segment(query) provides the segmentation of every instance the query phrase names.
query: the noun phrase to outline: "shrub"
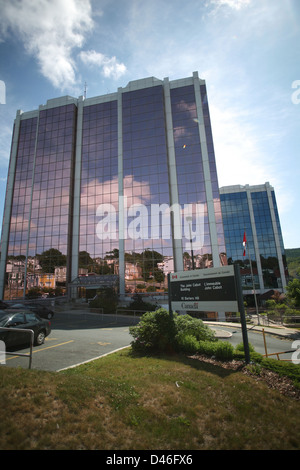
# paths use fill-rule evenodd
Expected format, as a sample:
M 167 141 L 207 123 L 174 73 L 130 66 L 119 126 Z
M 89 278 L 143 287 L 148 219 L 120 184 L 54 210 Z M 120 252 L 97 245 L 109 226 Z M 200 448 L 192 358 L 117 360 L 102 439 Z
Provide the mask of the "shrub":
M 175 312 L 172 319 L 167 310 L 161 308 L 153 312 L 146 312 L 141 318 L 140 323 L 136 326 L 130 327 L 130 333 L 135 340 L 131 343 L 133 349 L 137 351 L 152 352 L 157 352 L 170 351 L 175 349 L 182 352 L 196 353 L 199 341 L 217 342 L 212 330 L 204 324 L 202 320 L 194 318 L 188 315 L 179 315 Z
M 262 362 L 263 356 L 263 355 L 257 352 L 250 352 L 250 361 L 254 363 L 260 364 Z M 237 350 L 235 349 L 233 353 L 233 357 L 234 359 L 244 361 L 245 359 L 245 354 L 244 350 Z
M 233 359 L 234 347 L 228 342 L 224 341 L 220 341 L 216 343 L 216 349 L 215 354 L 217 359 L 224 360 L 231 360 Z
M 199 348 L 198 350 L 199 354 L 202 354 L 210 356 L 214 356 L 216 351 L 216 344 L 218 343 L 207 341 L 199 341 Z
M 195 354 L 198 352 L 199 348 L 199 341 L 193 335 L 187 334 L 181 332 L 176 335 L 176 349 L 180 352 L 187 354 Z
M 224 341 L 219 341 L 215 336 L 214 332 L 199 319 L 194 318 L 188 315 L 179 315 L 175 312 L 172 319 L 167 310 L 161 308 L 153 312 L 148 312 L 143 315 L 138 325 L 130 327 L 129 331 L 135 340 L 131 344 L 133 350 L 137 352 L 148 353 L 157 353 L 174 351 L 181 352 L 185 354 L 195 354 L 197 353 L 215 357 L 221 360 L 230 360 L 233 358 L 234 350 L 233 346 L 228 342 Z
M 190 335 L 195 337 L 199 341 L 217 341 L 214 333 L 209 327 L 205 325 L 201 319 L 191 317 L 190 315 L 180 315 L 174 314 L 174 320 L 177 332 L 186 335 Z
M 225 341 L 219 341 L 215 342 L 207 341 L 200 341 L 199 343 L 199 347 L 198 352 L 205 355 L 209 356 L 213 356 L 217 359 L 222 360 L 233 360 L 234 350 L 233 346 L 229 343 Z
M 133 336 L 134 340 L 131 344 L 133 350 L 141 352 L 168 352 L 174 348 L 176 331 L 174 321 L 169 314 L 167 310 L 161 308 L 153 312 L 147 312 L 142 316 L 138 325 L 129 328 L 130 334 Z
M 244 344 L 243 342 L 236 345 L 235 350 L 237 352 L 244 352 Z M 255 350 L 252 344 L 250 343 L 248 343 L 249 348 L 249 352 L 250 354 L 255 352 Z

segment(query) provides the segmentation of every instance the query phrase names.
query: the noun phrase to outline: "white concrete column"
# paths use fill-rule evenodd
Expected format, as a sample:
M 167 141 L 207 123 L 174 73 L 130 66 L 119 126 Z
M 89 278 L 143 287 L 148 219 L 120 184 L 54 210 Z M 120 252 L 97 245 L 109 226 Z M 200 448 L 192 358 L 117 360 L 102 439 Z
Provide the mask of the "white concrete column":
M 9 168 L 8 175 L 6 193 L 5 205 L 2 229 L 1 250 L 0 273 L 0 299 L 3 299 L 4 294 L 5 282 L 6 266 L 9 237 L 10 224 L 14 185 L 17 154 L 20 126 L 21 116 L 21 112 L 22 111 L 18 110 L 14 124 L 14 129 L 13 134 Z
M 203 169 L 207 201 L 208 221 L 209 223 L 212 251 L 213 267 L 220 267 L 220 261 L 218 241 L 215 212 L 211 178 L 206 136 L 204 120 L 202 103 L 200 89 L 200 83 L 197 72 L 193 72 L 193 77 L 197 111 L 199 132 L 202 158 Z
M 167 141 L 167 154 L 169 177 L 169 190 L 171 207 L 174 209 L 171 214 L 171 223 L 173 243 L 174 271 L 184 271 L 183 260 L 182 233 L 181 214 L 179 208 L 178 188 L 177 181 L 176 163 L 173 128 L 172 111 L 171 107 L 170 88 L 170 84 L 168 78 L 165 78 L 163 86 L 164 90 L 165 114 Z
M 122 106 L 122 88 L 118 88 L 118 106 L 117 110 L 118 116 L 118 193 L 119 215 L 119 288 L 120 300 L 124 299 L 125 295 L 125 246 L 124 239 L 125 235 L 124 218 L 124 200 L 123 167 L 123 137 Z
M 81 178 L 82 143 L 82 135 L 83 115 L 84 101 L 82 96 L 78 100 L 77 112 L 76 141 L 75 154 L 73 192 L 73 210 L 72 233 L 72 244 L 71 267 L 71 282 L 78 277 L 79 251 L 80 222 L 80 200 Z M 70 292 L 71 298 L 77 298 L 77 290 L 76 288 Z

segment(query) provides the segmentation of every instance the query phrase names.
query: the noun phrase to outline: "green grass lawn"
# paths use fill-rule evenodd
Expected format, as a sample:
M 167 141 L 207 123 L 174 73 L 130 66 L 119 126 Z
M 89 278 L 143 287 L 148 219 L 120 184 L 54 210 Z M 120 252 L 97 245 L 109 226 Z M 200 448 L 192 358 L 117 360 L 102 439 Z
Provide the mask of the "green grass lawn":
M 278 391 L 270 390 L 264 382 L 256 382 L 253 378 L 239 372 L 178 355 L 155 357 L 135 357 L 129 348 L 78 367 L 57 373 L 4 367 L 0 367 L 0 398 L 1 402 L 0 449 L 48 449 L 163 450 L 280 449 L 300 449 L 300 402 L 282 395 Z

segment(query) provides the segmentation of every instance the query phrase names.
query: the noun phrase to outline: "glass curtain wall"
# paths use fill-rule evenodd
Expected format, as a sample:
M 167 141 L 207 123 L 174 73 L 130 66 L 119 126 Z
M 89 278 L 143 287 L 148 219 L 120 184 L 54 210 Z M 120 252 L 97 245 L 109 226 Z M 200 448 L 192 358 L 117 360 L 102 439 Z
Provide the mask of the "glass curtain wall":
M 23 294 L 32 295 L 34 288 L 36 294 L 50 293 L 59 287 L 61 292 L 66 290 L 67 276 L 67 260 L 70 256 L 68 251 L 69 243 L 69 231 L 72 203 L 73 160 L 76 131 L 76 107 L 72 104 L 53 108 L 40 110 L 39 118 L 21 119 L 18 144 L 11 221 L 9 238 L 7 272 L 7 285 L 5 289 L 5 298 L 21 297 Z
M 125 92 L 122 96 L 123 146 L 123 177 L 125 204 L 127 211 L 127 233 L 125 237 L 125 287 L 127 293 L 142 292 L 162 291 L 166 288 L 167 282 L 164 270 L 164 261 L 172 259 L 172 235 L 170 231 L 170 219 L 167 214 L 163 215 L 165 208 L 170 206 L 168 175 L 163 90 L 162 85 L 135 91 Z M 162 209 L 163 213 L 158 214 L 158 206 L 167 205 Z
M 182 207 L 186 204 L 201 205 L 201 211 L 202 217 L 200 246 L 193 244 L 187 249 L 183 246 L 184 269 L 192 269 L 191 249 L 193 248 L 195 268 L 205 268 L 213 266 L 211 239 L 208 216 L 206 189 L 199 133 L 198 119 L 194 86 L 179 87 L 171 90 L 171 100 L 177 173 L 179 203 Z M 208 151 L 216 221 L 217 225 L 219 250 L 225 260 L 225 247 L 218 185 L 210 121 L 205 86 L 201 86 L 201 94 Z M 195 220 L 195 213 L 193 208 L 191 234 L 196 233 Z
M 7 268 L 4 299 L 7 299 L 22 296 L 24 291 L 25 269 L 27 250 L 28 231 L 30 219 L 30 206 L 32 186 L 32 182 L 37 124 L 37 117 L 20 121 L 20 126 L 16 164 L 15 177 L 12 204 L 6 270 Z
M 260 288 L 259 281 L 253 235 L 250 216 L 248 201 L 246 192 L 235 192 L 237 193 L 221 194 L 221 199 L 226 248 L 228 264 L 238 263 L 241 267 L 241 274 L 243 290 L 253 290 L 253 283 L 250 262 L 251 260 L 255 287 Z M 245 256 L 243 256 L 244 251 L 243 240 L 244 232 L 246 232 L 247 246 Z
M 33 184 L 31 217 L 29 237 L 28 256 L 37 258 L 38 263 L 31 267 L 31 272 L 37 287 L 44 289 L 51 289 L 60 288 L 58 293 L 66 292 L 66 285 L 68 281 L 68 265 L 67 261 L 70 257 L 69 249 L 70 245 L 69 240 L 70 235 L 69 231 L 72 206 L 73 163 L 76 132 L 76 122 L 77 110 L 75 105 L 71 104 L 40 111 Z
M 80 225 L 79 259 L 79 274 L 118 274 L 119 258 L 118 223 L 118 135 L 117 100 L 86 106 L 83 113 L 82 157 L 81 178 Z M 110 208 L 111 224 L 106 220 Z
M 258 247 L 260 255 L 263 277 L 264 288 L 268 288 L 272 289 L 282 287 L 280 280 L 281 276 L 280 273 L 278 257 L 270 207 L 268 197 L 268 193 L 265 191 L 260 191 L 258 192 L 252 192 L 251 196 L 257 236 Z M 273 201 L 275 199 L 273 195 Z
M 214 148 L 212 132 L 208 102 L 206 85 L 200 85 L 200 89 L 203 114 L 207 146 L 209 162 L 210 175 L 212 187 L 212 192 L 214 203 L 214 210 L 216 222 L 217 235 L 218 239 L 218 244 L 220 261 L 221 265 L 227 265 L 227 258 L 225 246 L 225 240 L 223 223 L 221 205 L 217 172 Z
M 275 193 L 274 191 L 271 191 L 271 195 L 273 204 L 275 219 L 276 226 L 279 239 L 280 248 L 280 252 L 282 257 L 284 273 L 286 282 L 287 284 L 289 281 L 289 274 L 288 269 L 285 252 L 283 239 L 280 222 Z

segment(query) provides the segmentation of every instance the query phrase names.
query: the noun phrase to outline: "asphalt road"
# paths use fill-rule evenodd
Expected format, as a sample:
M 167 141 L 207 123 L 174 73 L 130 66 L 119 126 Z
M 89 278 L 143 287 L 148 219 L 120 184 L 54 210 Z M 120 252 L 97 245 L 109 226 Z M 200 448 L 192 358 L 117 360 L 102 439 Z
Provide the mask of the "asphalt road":
M 46 338 L 44 345 L 33 347 L 33 352 L 31 368 L 49 371 L 56 371 L 76 365 L 104 355 L 124 347 L 128 346 L 133 339 L 129 332 L 129 326 L 134 324 L 134 320 L 130 318 L 96 314 L 82 313 L 69 313 L 56 313 L 51 322 L 52 333 Z M 13 355 L 6 355 L 6 364 L 3 366 L 28 368 L 30 360 L 26 357 L 18 357 L 15 353 L 29 354 L 29 348 L 13 350 Z

